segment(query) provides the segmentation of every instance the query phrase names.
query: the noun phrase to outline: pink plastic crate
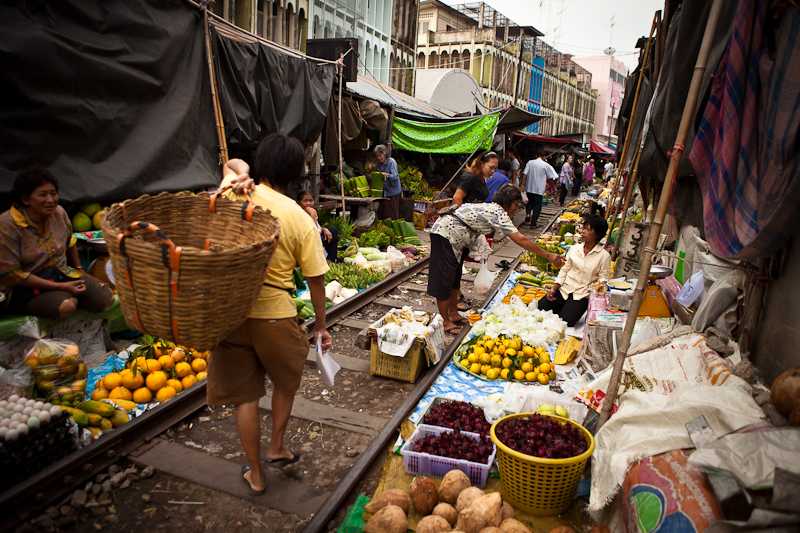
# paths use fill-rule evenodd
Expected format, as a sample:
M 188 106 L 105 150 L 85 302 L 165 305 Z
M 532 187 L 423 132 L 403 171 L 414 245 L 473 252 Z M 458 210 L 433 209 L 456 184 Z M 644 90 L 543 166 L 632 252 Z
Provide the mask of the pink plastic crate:
M 460 470 L 468 476 L 474 486 L 485 487 L 490 469 L 494 462 L 497 449 L 492 444 L 492 451 L 487 464 L 478 463 L 417 452 L 410 450 L 416 441 L 429 435 L 437 435 L 447 432 L 452 432 L 452 429 L 420 424 L 401 450 L 404 466 L 407 473 L 414 475 L 429 475 L 441 477 L 451 470 L 456 469 Z M 461 432 L 475 440 L 480 440 L 480 435 L 469 432 Z

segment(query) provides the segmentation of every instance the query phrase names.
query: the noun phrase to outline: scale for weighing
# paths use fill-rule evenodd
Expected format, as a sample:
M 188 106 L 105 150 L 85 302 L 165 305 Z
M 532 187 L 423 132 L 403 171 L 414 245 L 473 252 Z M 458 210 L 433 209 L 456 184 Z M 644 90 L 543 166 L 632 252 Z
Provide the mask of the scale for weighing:
M 663 318 L 672 316 L 669 306 L 661 288 L 656 284 L 656 280 L 663 279 L 671 275 L 673 272 L 671 268 L 660 265 L 653 265 L 650 270 L 647 287 L 645 288 L 644 295 L 640 309 L 637 316 L 644 317 Z

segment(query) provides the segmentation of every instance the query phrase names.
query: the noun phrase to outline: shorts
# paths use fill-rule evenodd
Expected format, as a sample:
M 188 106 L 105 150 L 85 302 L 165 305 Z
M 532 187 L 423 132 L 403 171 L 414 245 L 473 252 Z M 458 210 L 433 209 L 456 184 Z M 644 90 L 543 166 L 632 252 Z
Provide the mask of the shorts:
M 428 279 L 427 294 L 439 300 L 445 300 L 450 298 L 452 291 L 460 288 L 464 259 L 466 255 L 466 250 L 459 259 L 457 258 L 449 241 L 440 235 L 431 233 L 430 265 Z
M 265 376 L 269 378 L 275 388 L 294 396 L 299 387 L 309 348 L 308 338 L 295 317 L 282 319 L 248 319 L 215 348 L 209 363 L 207 382 L 207 401 L 209 405 L 231 404 L 236 405 L 257 401 L 266 395 Z

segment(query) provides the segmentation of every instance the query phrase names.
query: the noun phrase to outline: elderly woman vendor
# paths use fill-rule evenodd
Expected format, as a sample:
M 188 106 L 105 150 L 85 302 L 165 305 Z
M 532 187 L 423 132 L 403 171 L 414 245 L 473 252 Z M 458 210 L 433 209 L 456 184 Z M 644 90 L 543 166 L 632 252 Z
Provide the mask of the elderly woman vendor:
M 112 291 L 96 279 L 81 270 L 69 216 L 59 204 L 58 182 L 47 170 L 36 170 L 23 173 L 16 178 L 13 189 L 15 200 L 11 209 L 0 214 L 0 291 L 11 297 L 6 311 L 17 314 L 27 314 L 54 319 L 64 318 L 80 308 L 93 312 L 101 312 L 110 307 L 113 299 Z
M 442 215 L 434 224 L 431 230 L 431 251 L 427 293 L 436 299 L 439 312 L 443 318 L 446 333 L 454 334 L 465 321 L 458 313 L 457 305 L 464 259 L 475 249 L 478 244 L 486 241 L 480 237 L 494 233 L 496 241 L 508 235 L 513 242 L 559 266 L 562 259 L 556 254 L 550 253 L 542 249 L 521 233 L 514 225 L 511 218 L 523 205 L 520 190 L 507 184 L 496 192 L 491 203 L 465 203 L 450 213 Z M 474 255 L 488 255 L 486 250 L 478 250 Z

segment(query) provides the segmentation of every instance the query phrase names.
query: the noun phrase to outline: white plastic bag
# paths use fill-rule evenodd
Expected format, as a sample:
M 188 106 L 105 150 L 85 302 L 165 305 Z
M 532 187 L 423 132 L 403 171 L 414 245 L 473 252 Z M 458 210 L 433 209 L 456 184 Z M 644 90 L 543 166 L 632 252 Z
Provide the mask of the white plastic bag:
M 321 343 L 321 336 L 316 336 L 316 346 L 318 367 L 322 376 L 323 382 L 329 387 L 334 387 L 335 383 L 335 376 L 341 368 L 340 365 L 327 350 L 323 351 Z
M 387 259 L 389 260 L 391 267 L 393 271 L 398 271 L 402 269 L 405 265 L 406 260 L 405 255 L 393 246 L 387 246 Z
M 694 303 L 703 295 L 705 286 L 705 279 L 703 271 L 699 270 L 699 271 L 694 272 L 688 281 L 676 296 L 676 300 L 683 306 L 688 308 Z
M 474 287 L 475 293 L 479 296 L 483 296 L 487 294 L 491 287 L 495 277 L 496 273 L 489 270 L 486 261 L 482 259 L 480 269 L 474 280 Z

